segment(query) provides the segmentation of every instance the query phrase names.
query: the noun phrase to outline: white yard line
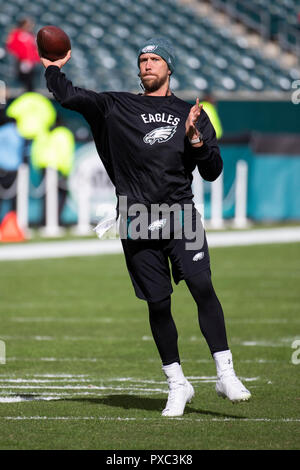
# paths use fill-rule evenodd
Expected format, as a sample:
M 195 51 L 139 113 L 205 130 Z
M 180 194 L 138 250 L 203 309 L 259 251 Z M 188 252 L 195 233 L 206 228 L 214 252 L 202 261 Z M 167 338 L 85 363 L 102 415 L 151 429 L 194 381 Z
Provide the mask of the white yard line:
M 98 338 L 91 336 L 64 336 L 60 337 L 56 336 L 51 337 L 49 336 L 35 336 L 27 335 L 29 336 L 9 335 L 1 335 L 0 338 L 5 341 L 36 341 L 40 342 L 47 341 L 45 342 L 54 341 L 69 341 L 73 342 L 86 341 L 98 341 Z M 292 343 L 295 339 L 299 339 L 299 335 L 295 335 L 294 337 L 286 338 L 280 338 L 276 341 L 270 341 L 266 339 L 258 340 L 247 340 L 241 341 L 233 338 L 232 343 L 237 346 L 252 347 L 285 348 L 290 348 Z M 188 338 L 187 337 L 186 342 L 192 342 L 199 341 L 200 336 L 192 336 Z M 143 341 L 147 341 L 151 342 L 154 339 L 150 336 L 142 336 L 141 339 Z M 105 341 L 116 341 L 119 339 L 114 336 L 107 336 Z M 38 360 L 49 360 L 47 361 L 56 360 L 53 358 L 41 358 Z M 7 360 L 18 360 L 16 359 L 7 357 Z
M 79 256 L 86 256 L 121 253 L 122 247 L 120 240 L 107 240 L 91 239 L 93 240 L 60 241 L 33 243 L 26 243 L 0 246 L 0 260 L 10 260 L 52 258 L 59 258 Z M 210 247 L 242 246 L 249 245 L 281 243 L 300 242 L 300 227 L 285 227 L 287 228 L 263 229 L 221 232 L 207 232 L 207 239 Z
M 36 336 L 6 335 L 2 335 L 1 334 L 0 339 L 7 341 L 25 341 L 29 340 L 38 341 L 76 341 L 74 342 L 81 341 L 90 341 L 98 338 L 94 338 L 90 336 L 74 336 L 76 337 L 70 336 L 55 337 L 53 336 L 39 336 L 41 335 Z M 115 340 L 113 339 L 117 339 L 113 337 L 107 337 L 106 339 Z
M 131 377 L 113 377 L 103 380 L 108 386 L 82 385 L 82 382 L 94 382 L 98 380 L 85 374 L 26 374 L 20 378 L 13 374 L 6 374 L 0 375 L 1 381 L 0 403 L 4 405 L 32 401 L 55 401 L 74 398 L 95 397 L 100 398 L 124 392 L 136 396 L 142 396 L 156 393 L 167 394 L 167 387 L 164 382 L 160 380 L 148 380 Z M 162 417 L 121 417 L 99 416 L 25 416 L 15 415 L 17 416 L 0 416 L 0 421 L 55 421 L 59 422 L 72 421 L 92 421 L 129 422 L 148 422 L 161 421 Z M 182 422 L 195 423 L 215 422 L 222 423 L 230 422 L 235 423 L 251 422 L 266 423 L 300 423 L 300 418 L 296 417 L 288 418 L 278 418 L 258 417 L 254 418 L 234 417 L 211 417 L 197 418 L 193 419 L 188 417 L 171 418 Z M 211 383 L 216 381 L 216 376 L 204 376 L 189 376 L 188 379 L 195 385 L 205 383 Z M 260 377 L 244 377 L 243 381 L 251 382 L 260 381 Z M 110 385 L 110 383 L 124 383 L 128 386 Z M 79 385 L 66 385 L 62 383 L 68 382 L 73 383 L 75 381 Z M 28 395 L 22 395 L 21 390 L 30 391 Z M 59 382 L 63 385 L 48 385 L 55 382 Z M 157 388 L 162 384 L 166 386 L 163 388 Z M 152 389 L 149 385 L 153 385 Z
M 105 361 L 101 358 L 72 358 L 64 357 L 66 358 L 52 357 L 43 357 L 39 358 L 33 357 L 32 358 L 26 357 L 10 357 L 6 358 L 6 362 L 35 362 L 39 361 L 44 362 L 80 362 L 95 363 Z M 275 363 L 282 364 L 290 364 L 286 361 L 282 360 L 270 360 L 262 358 L 257 358 L 252 360 L 243 360 L 241 358 L 238 362 L 240 363 L 257 364 Z M 182 362 L 185 363 L 190 362 L 202 364 L 212 364 L 212 359 L 183 359 Z M 153 363 L 159 363 L 156 359 L 149 358 L 146 362 Z
M 79 256 L 85 256 L 120 253 L 122 251 L 121 242 L 118 240 L 105 240 L 101 241 L 97 239 L 93 240 L 61 241 L 22 244 L 18 245 L 15 244 L 11 245 L 0 246 L 0 260 L 9 260 L 53 258 L 59 258 Z
M 91 377 L 85 378 L 79 376 L 74 378 L 66 377 L 39 378 L 25 377 L 13 377 L 9 375 L 3 376 L 0 375 L 0 403 L 16 403 L 30 401 L 45 401 L 64 399 L 68 397 L 84 395 L 88 394 L 96 397 L 125 392 L 131 394 L 139 396 L 159 393 L 167 394 L 168 392 L 165 381 L 157 380 L 146 380 L 137 378 L 123 377 L 108 378 L 102 381 Z M 206 383 L 216 383 L 217 376 L 189 376 L 188 378 L 194 386 Z M 259 381 L 260 377 L 247 377 L 242 380 L 249 382 Z M 29 392 L 31 395 L 21 395 L 23 391 Z M 116 383 L 122 383 L 126 382 L 126 386 L 116 385 Z M 89 383 L 85 386 L 83 383 Z M 106 392 L 105 394 L 98 392 Z
M 101 386 L 92 385 L 88 386 L 84 386 L 76 385 L 72 386 L 68 385 L 50 385 L 46 387 L 44 387 L 48 390 L 97 390 L 104 391 L 104 390 L 127 391 L 148 392 L 153 393 L 151 392 L 167 393 L 166 388 L 162 389 L 163 388 L 149 388 L 127 387 Z M 18 390 L 39 390 L 43 389 L 43 386 L 33 385 L 1 385 L 1 389 Z
M 91 384 L 95 382 L 99 383 L 99 379 L 94 378 L 82 379 L 47 379 L 15 378 L 11 378 L 11 376 L 5 376 L 0 375 L 0 383 L 9 384 L 11 385 L 0 385 L 1 388 L 22 388 L 25 383 L 24 388 L 43 388 L 48 389 L 48 388 L 93 389 L 98 389 L 99 387 Z M 151 385 L 166 385 L 166 381 L 154 380 L 130 379 L 114 379 L 108 378 L 101 381 L 106 383 L 117 382 L 127 382 L 137 385 L 141 388 L 144 384 Z M 211 382 L 216 382 L 218 376 L 186 376 L 193 384 Z M 53 384 L 56 383 L 68 383 L 66 384 L 75 383 L 88 383 L 88 386 L 83 386 L 77 385 L 74 387 L 70 386 L 49 386 L 46 384 Z M 260 380 L 260 377 L 242 377 L 243 381 L 251 382 Z M 122 387 L 119 386 L 115 387 L 102 387 L 101 385 L 100 389 L 110 389 L 114 388 L 119 391 Z M 146 389 L 138 388 L 138 390 L 144 390 Z M 42 384 L 40 387 L 35 384 Z M 14 385 L 19 384 L 21 385 Z
M 48 396 L 42 397 L 38 397 L 38 399 L 30 398 L 30 399 L 22 397 L 22 396 L 17 396 L 12 397 L 0 397 L 0 403 L 18 403 L 28 401 L 46 401 L 59 400 L 62 398 L 58 397 L 52 397 Z
M 25 362 L 34 362 L 38 361 L 47 362 L 89 362 L 93 363 L 97 362 L 101 362 L 104 360 L 101 358 L 79 358 L 75 357 L 67 358 L 69 357 L 64 358 L 50 357 L 43 357 L 39 358 L 33 357 L 32 358 L 28 357 L 15 357 L 11 356 L 13 357 L 8 357 L 6 358 L 7 362 L 11 362 L 10 361 L 14 362 L 18 361 Z
M 18 323 L 29 323 L 34 322 L 32 323 L 39 322 L 44 323 L 53 322 L 58 323 L 56 322 L 63 323 L 91 323 L 89 322 L 96 323 L 110 323 L 114 320 L 113 319 L 109 317 L 91 318 L 87 318 L 71 317 L 67 318 L 57 317 L 14 317 L 10 319 L 10 321 Z M 119 321 L 123 319 L 118 319 L 118 321 Z
M 119 318 L 104 317 L 94 318 L 87 318 L 71 317 L 67 318 L 61 317 L 11 317 L 13 318 L 5 319 L 15 323 L 34 323 L 38 322 L 43 323 L 114 323 L 123 323 L 128 321 L 127 319 Z M 274 318 L 261 318 L 257 319 L 243 318 L 233 318 L 227 317 L 227 322 L 234 324 L 278 324 L 300 324 L 300 319 Z M 142 318 L 136 318 L 129 321 L 137 323 L 143 322 Z M 145 338 L 149 338 L 146 335 Z
M 218 233 L 214 232 L 207 232 L 207 239 L 209 246 L 213 247 L 238 246 L 265 244 L 300 242 L 300 227 L 283 227 L 285 228 L 262 229 L 258 229 L 242 231 L 222 232 Z
M 23 384 L 21 383 L 31 384 L 29 383 L 36 384 L 49 384 L 58 382 L 59 383 L 90 383 L 96 379 L 80 379 L 76 378 L 72 379 L 58 379 L 60 378 L 54 379 L 29 379 L 15 378 L 17 379 L 9 378 L 3 378 L 1 374 L 0 377 L 0 383 Z M 1 384 L 0 387 L 2 386 Z
M 166 387 L 166 380 L 152 380 L 127 377 L 117 378 L 107 378 L 100 380 L 99 378 L 91 377 L 85 378 L 81 376 L 66 377 L 54 376 L 51 378 L 45 378 L 41 375 L 42 378 L 35 378 L 38 376 L 27 376 L 21 378 L 17 377 L 13 374 L 8 375 L 0 374 L 0 388 L 7 388 L 11 389 L 24 387 L 27 388 L 31 388 L 46 389 L 51 388 L 90 389 L 98 389 L 99 387 L 91 384 L 96 383 L 104 383 L 108 384 L 113 383 L 125 383 L 134 384 L 137 388 L 134 390 L 158 390 L 156 389 L 146 389 L 141 387 L 152 385 L 162 385 Z M 194 384 L 211 383 L 216 382 L 218 376 L 214 375 L 212 376 L 187 376 L 188 380 Z M 74 384 L 82 384 L 87 383 L 90 385 L 86 386 L 76 385 L 75 387 L 63 386 L 48 386 L 48 384 L 63 384 L 61 383 Z M 243 381 L 251 382 L 260 380 L 259 376 L 255 377 L 242 377 Z M 104 387 L 101 386 L 100 389 L 112 389 L 119 390 L 123 387 L 118 386 Z M 41 386 L 37 386 L 37 384 L 41 384 Z
M 158 418 L 126 417 L 117 417 L 95 416 L 26 416 L 5 416 L 0 418 L 0 419 L 5 420 L 37 420 L 72 421 L 83 420 L 90 421 L 88 420 L 99 421 L 157 421 L 157 420 L 161 421 L 163 419 L 165 423 L 167 418 L 156 417 Z M 253 418 L 245 418 L 241 417 L 229 418 L 226 417 L 222 418 L 196 418 L 194 419 L 181 417 L 179 418 L 168 418 L 168 420 L 175 420 L 194 423 L 197 422 L 245 422 L 280 423 L 296 423 L 300 422 L 300 418 Z

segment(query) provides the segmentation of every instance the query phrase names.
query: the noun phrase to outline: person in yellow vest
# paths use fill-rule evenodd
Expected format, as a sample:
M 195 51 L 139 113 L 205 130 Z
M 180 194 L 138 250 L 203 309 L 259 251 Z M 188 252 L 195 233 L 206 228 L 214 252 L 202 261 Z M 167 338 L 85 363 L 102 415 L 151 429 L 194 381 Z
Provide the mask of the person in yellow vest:
M 217 110 L 217 106 L 216 106 L 214 97 L 210 94 L 207 94 L 201 102 L 202 105 L 203 103 L 203 108 L 207 114 L 215 130 L 217 139 L 219 140 L 221 138 L 223 134 L 223 130 L 221 121 Z
M 59 173 L 59 220 L 62 225 L 62 213 L 67 194 L 67 179 L 72 169 L 75 149 L 75 139 L 72 132 L 66 127 L 59 125 L 58 119 L 55 107 L 47 97 L 35 92 L 27 92 L 15 99 L 7 108 L 7 115 L 16 120 L 19 133 L 29 143 L 27 152 L 34 168 L 40 170 L 44 173 L 47 167 L 54 167 Z M 43 201 L 44 209 L 41 224 L 45 224 L 45 197 Z
M 66 127 L 62 126 L 58 126 L 51 130 L 46 130 L 39 134 L 33 141 L 31 151 L 31 160 L 34 167 L 43 169 L 44 168 L 51 167 L 57 169 L 66 179 L 69 175 L 72 168 L 74 159 L 75 141 L 73 133 Z
M 15 183 L 19 166 L 23 163 L 24 157 L 24 139 L 19 133 L 17 128 L 15 119 L 7 116 L 5 109 L 0 109 L 0 143 L 1 141 L 0 150 L 0 222 L 5 213 L 5 207 L 7 203 L 10 207 L 10 210 L 16 212 L 16 190 Z
M 22 137 L 28 140 L 34 140 L 39 134 L 55 125 L 56 119 L 56 110 L 52 103 L 47 97 L 35 92 L 28 92 L 21 95 L 10 103 L 6 111 L 7 116 L 16 119 L 18 130 Z
M 68 192 L 67 185 L 67 180 L 73 167 L 75 150 L 75 139 L 72 131 L 66 127 L 59 125 L 52 130 L 46 130 L 40 133 L 34 140 L 31 147 L 31 161 L 34 168 L 40 169 L 44 172 L 47 167 L 52 167 L 58 171 L 59 179 L 58 183 L 59 187 L 59 204 L 58 208 L 59 224 L 63 226 L 62 214 Z M 46 210 L 44 205 L 44 216 L 42 222 L 44 225 L 46 216 Z

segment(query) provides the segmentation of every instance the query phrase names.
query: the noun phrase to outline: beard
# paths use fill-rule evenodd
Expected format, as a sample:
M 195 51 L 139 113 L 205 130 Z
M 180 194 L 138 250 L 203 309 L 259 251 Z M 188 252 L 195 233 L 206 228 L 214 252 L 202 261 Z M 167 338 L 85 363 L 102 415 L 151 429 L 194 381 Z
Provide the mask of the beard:
M 146 92 L 151 93 L 155 92 L 156 91 L 162 87 L 165 83 L 166 79 L 166 77 L 162 77 L 160 78 L 158 77 L 149 79 L 148 77 L 141 77 L 141 80 L 144 88 Z

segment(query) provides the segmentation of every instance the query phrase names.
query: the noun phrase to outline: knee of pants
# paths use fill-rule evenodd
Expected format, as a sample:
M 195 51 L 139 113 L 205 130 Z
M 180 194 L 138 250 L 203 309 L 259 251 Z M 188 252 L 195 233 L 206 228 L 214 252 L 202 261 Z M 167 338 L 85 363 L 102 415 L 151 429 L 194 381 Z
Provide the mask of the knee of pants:
M 169 314 L 171 309 L 171 297 L 169 296 L 164 299 L 157 302 L 148 302 L 148 307 L 150 316 L 154 316 L 158 315 Z
M 190 278 L 186 282 L 189 289 L 196 301 L 201 301 L 201 300 L 210 298 L 215 296 L 215 292 L 212 283 L 210 270 L 205 270 Z

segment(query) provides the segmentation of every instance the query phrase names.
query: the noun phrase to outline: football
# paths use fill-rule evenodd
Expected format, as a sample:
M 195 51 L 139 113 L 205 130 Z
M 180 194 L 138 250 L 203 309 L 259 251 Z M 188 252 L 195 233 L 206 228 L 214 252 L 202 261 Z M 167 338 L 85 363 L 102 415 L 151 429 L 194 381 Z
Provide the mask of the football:
M 38 31 L 36 40 L 40 57 L 53 61 L 64 58 L 69 50 L 71 49 L 71 42 L 68 36 L 61 28 L 51 25 L 47 25 L 42 28 Z

